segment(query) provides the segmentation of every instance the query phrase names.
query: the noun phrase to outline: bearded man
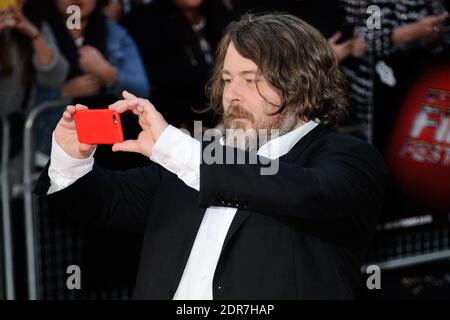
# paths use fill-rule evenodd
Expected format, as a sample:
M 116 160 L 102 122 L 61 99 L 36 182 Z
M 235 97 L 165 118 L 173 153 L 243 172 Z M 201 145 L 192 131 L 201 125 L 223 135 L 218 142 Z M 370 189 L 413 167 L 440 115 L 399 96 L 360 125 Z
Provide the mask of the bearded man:
M 73 114 L 87 106 L 68 106 L 54 132 L 51 159 L 36 188 L 36 193 L 50 205 L 99 224 L 144 233 L 141 258 L 134 296 L 138 299 L 350 299 L 358 297 L 361 264 L 375 227 L 384 196 L 385 171 L 382 158 L 371 146 L 355 138 L 338 132 L 335 128 L 346 112 L 345 85 L 334 53 L 317 30 L 294 16 L 282 14 L 245 15 L 230 25 L 219 46 L 212 76 L 207 88 L 211 108 L 222 114 L 226 135 L 215 144 L 214 161 L 206 161 L 204 152 L 210 145 L 197 140 L 168 124 L 152 104 L 127 92 L 122 93 L 124 98 L 108 108 L 121 113 L 130 111 L 138 116 L 142 131 L 136 140 L 129 140 L 113 145 L 114 152 L 138 152 L 154 161 L 150 166 L 122 172 L 109 171 L 96 165 L 93 156 L 96 147 L 78 142 Z M 256 154 L 257 162 L 227 162 L 226 154 L 239 150 L 246 155 Z M 277 161 L 275 173 L 262 174 L 265 165 Z

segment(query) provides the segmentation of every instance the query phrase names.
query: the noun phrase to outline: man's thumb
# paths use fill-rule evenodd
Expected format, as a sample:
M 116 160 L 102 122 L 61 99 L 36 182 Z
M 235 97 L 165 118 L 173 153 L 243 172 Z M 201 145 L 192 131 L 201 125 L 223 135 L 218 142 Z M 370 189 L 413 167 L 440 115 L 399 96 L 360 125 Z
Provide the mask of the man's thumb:
M 126 152 L 134 152 L 138 153 L 139 152 L 139 148 L 137 140 L 127 140 L 127 141 L 116 143 L 112 146 L 112 151 L 115 152 L 119 151 Z
M 82 143 L 80 143 L 80 147 L 79 145 L 80 151 L 84 152 L 88 152 L 92 146 L 93 145 Z

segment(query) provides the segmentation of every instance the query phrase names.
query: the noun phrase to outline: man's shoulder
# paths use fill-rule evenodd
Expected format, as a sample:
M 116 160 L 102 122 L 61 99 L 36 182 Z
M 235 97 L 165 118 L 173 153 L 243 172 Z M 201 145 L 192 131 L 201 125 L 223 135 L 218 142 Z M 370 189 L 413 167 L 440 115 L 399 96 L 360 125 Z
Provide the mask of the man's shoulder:
M 328 131 L 327 133 L 323 135 L 323 141 L 321 142 L 327 143 L 331 145 L 338 144 L 342 146 L 349 146 L 358 147 L 362 148 L 370 146 L 370 144 L 363 140 L 347 133 L 340 132 L 339 130 L 335 129 Z
M 364 159 L 369 160 L 382 166 L 385 164 L 382 156 L 378 150 L 371 144 L 361 139 L 346 133 L 341 132 L 335 128 L 325 128 L 321 135 L 311 143 L 311 149 L 312 153 L 319 156 L 321 155 L 328 156 L 331 154 L 341 155 L 344 157 L 356 157 L 359 159 Z

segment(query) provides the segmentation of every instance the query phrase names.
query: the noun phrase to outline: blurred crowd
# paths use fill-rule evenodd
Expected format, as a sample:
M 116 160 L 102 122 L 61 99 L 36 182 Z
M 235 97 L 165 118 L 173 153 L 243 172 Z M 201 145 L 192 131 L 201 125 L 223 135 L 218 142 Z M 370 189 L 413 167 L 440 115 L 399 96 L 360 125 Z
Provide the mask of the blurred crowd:
M 91 108 L 104 108 L 119 98 L 124 89 L 140 97 L 148 98 L 171 124 L 189 130 L 193 130 L 193 121 L 201 120 L 204 127 L 221 127 L 216 114 L 199 112 L 207 106 L 205 88 L 213 65 L 216 48 L 229 22 L 248 12 L 287 12 L 298 16 L 318 29 L 328 40 L 348 81 L 349 116 L 339 129 L 376 145 L 383 152 L 393 121 L 400 109 L 391 95 L 405 86 L 413 68 L 434 59 L 449 58 L 450 34 L 448 12 L 450 3 L 444 0 L 159 0 L 0 0 L 0 110 L 2 121 L 10 123 L 10 169 L 12 183 L 21 181 L 24 122 L 31 111 L 50 101 L 68 101 L 85 104 Z M 44 167 L 49 157 L 53 130 L 65 107 L 62 102 L 60 108 L 43 113 L 38 120 L 33 137 L 35 141 L 37 167 Z M 144 164 L 150 160 L 127 154 L 112 154 L 110 148 L 99 146 L 95 156 L 98 163 L 114 169 L 123 169 Z M 92 255 L 88 259 L 94 265 L 100 251 L 107 246 L 98 241 L 114 241 L 115 237 L 101 237 L 94 231 L 98 251 L 91 246 Z M 136 118 L 124 119 L 125 134 L 135 135 L 139 130 Z M 133 256 L 139 253 L 124 252 Z M 79 14 L 80 21 L 74 18 Z
M 206 106 L 205 88 L 213 62 L 216 47 L 228 22 L 247 12 L 279 11 L 295 14 L 316 27 L 327 39 L 349 81 L 350 112 L 347 120 L 341 128 L 372 143 L 374 131 L 374 78 L 378 69 L 381 82 L 392 85 L 394 75 L 389 74 L 389 66 L 375 68 L 377 62 L 400 51 L 406 52 L 422 49 L 438 52 L 449 45 L 448 16 L 444 1 L 422 0 L 335 0 L 295 1 L 291 0 L 72 0 L 14 0 L 6 2 L 0 10 L 0 113 L 11 121 L 16 140 L 12 142 L 13 154 L 20 151 L 21 127 L 25 113 L 42 102 L 65 98 L 69 98 L 103 107 L 116 98 L 124 88 L 141 97 L 149 98 L 171 124 L 191 130 L 194 120 L 202 120 L 205 127 L 218 126 L 216 115 L 197 112 Z M 37 133 L 39 151 L 48 156 L 50 135 L 60 113 L 55 112 L 43 118 Z M 75 20 L 72 5 L 78 6 L 81 20 L 78 26 Z M 367 9 L 374 4 L 379 12 Z

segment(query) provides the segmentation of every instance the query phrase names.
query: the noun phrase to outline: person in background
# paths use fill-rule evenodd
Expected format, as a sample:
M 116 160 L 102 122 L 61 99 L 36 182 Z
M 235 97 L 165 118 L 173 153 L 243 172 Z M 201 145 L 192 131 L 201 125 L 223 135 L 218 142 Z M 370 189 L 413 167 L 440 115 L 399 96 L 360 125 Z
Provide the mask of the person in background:
M 337 0 L 306 0 L 302 1 L 292 0 L 236 0 L 231 2 L 234 14 L 239 16 L 248 12 L 272 12 L 276 11 L 283 12 L 288 12 L 308 22 L 320 31 L 325 37 L 335 53 L 339 63 L 350 57 L 361 55 L 364 50 L 364 45 L 363 38 L 353 33 L 353 27 L 347 23 L 345 16 L 345 12 L 341 2 Z
M 0 97 L 1 105 L 0 112 L 4 115 L 24 110 L 25 106 L 32 100 L 31 90 L 35 84 L 48 88 L 55 89 L 60 87 L 64 82 L 68 69 L 68 64 L 57 48 L 53 34 L 47 23 L 40 21 L 39 17 L 28 18 L 32 5 L 26 1 L 18 0 L 16 6 L 5 8 L 0 8 Z
M 145 96 L 149 96 L 149 86 L 140 55 L 133 40 L 123 28 L 114 22 L 106 18 L 101 12 L 102 2 L 86 0 L 54 0 L 50 3 L 49 18 L 49 23 L 56 36 L 58 46 L 70 64 L 69 74 L 59 93 L 63 97 L 76 97 L 94 95 L 104 92 L 118 94 L 125 89 L 139 93 Z M 68 29 L 66 22 L 68 15 L 65 10 L 71 5 L 76 5 L 80 7 L 81 19 L 81 28 Z
M 117 0 L 106 0 L 102 11 L 105 16 L 110 19 L 116 22 L 120 22 L 123 16 L 124 12 L 124 8 L 123 1 Z
M 123 17 L 126 15 L 137 6 L 147 5 L 154 1 L 152 0 L 103 0 L 105 3 L 103 10 L 104 15 L 113 20 L 121 23 Z
M 36 86 L 44 87 L 50 89 L 56 89 L 62 86 L 68 71 L 68 63 L 59 52 L 52 32 L 47 23 L 43 22 L 35 2 L 30 1 L 18 0 L 15 6 L 0 8 L 0 113 L 4 120 L 9 122 L 10 126 L 11 148 L 10 154 L 12 158 L 10 162 L 11 181 L 13 184 L 20 181 L 20 174 L 22 169 L 21 162 L 22 137 L 24 114 L 28 107 L 34 103 L 35 99 Z
M 135 6 L 124 19 L 123 23 L 135 39 L 141 51 L 152 88 L 152 100 L 159 105 L 164 116 L 176 126 L 190 128 L 194 120 L 202 120 L 208 126 L 214 126 L 216 122 L 212 114 L 199 114 L 193 110 L 205 107 L 206 99 L 204 90 L 211 68 L 216 48 L 224 29 L 228 22 L 229 13 L 220 0 L 155 0 L 151 3 Z
M 371 143 L 375 143 L 383 149 L 383 145 L 374 140 L 386 140 L 386 119 L 391 118 L 395 114 L 390 110 L 375 110 L 374 79 L 378 77 L 375 72 L 377 62 L 386 57 L 406 51 L 409 57 L 413 51 L 422 50 L 442 51 L 443 42 L 450 42 L 449 37 L 445 35 L 445 22 L 448 18 L 443 1 L 439 0 L 399 0 L 381 0 L 371 1 L 361 0 L 309 1 L 281 0 L 277 1 L 269 0 L 240 0 L 233 2 L 233 9 L 238 15 L 248 11 L 286 11 L 300 17 L 315 26 L 325 36 L 336 55 L 343 71 L 349 82 L 349 116 L 340 129 Z M 381 29 L 369 29 L 367 25 L 369 15 L 367 9 L 371 4 L 380 7 L 381 19 Z M 378 138 L 374 124 L 375 111 L 378 113 L 377 118 L 382 119 L 379 127 L 382 138 Z M 410 74 L 408 67 L 400 73 Z M 394 79 L 395 74 L 389 78 Z M 420 60 L 415 58 L 416 63 Z
M 438 0 L 377 0 L 370 3 L 378 6 L 381 10 L 381 30 L 368 30 L 365 20 L 361 20 L 359 30 L 366 40 L 368 51 L 364 59 L 365 64 L 371 59 L 374 80 L 373 97 L 375 107 L 373 111 L 373 138 L 373 142 L 380 150 L 384 151 L 389 143 L 393 128 L 405 93 L 410 85 L 431 63 L 439 63 L 443 60 L 448 61 L 450 46 L 450 28 L 448 22 L 448 1 Z
M 364 129 L 365 118 L 359 118 L 360 110 L 367 110 L 371 102 L 368 92 L 371 87 L 367 75 L 368 68 L 364 68 L 362 72 L 358 69 L 359 60 L 365 53 L 367 49 L 367 43 L 362 35 L 356 32 L 356 26 L 360 23 L 360 19 L 365 17 L 365 8 L 358 5 L 363 2 L 356 0 L 306 0 L 302 1 L 290 0 L 237 0 L 232 2 L 234 13 L 238 16 L 248 11 L 261 12 L 281 11 L 290 13 L 306 21 L 318 29 L 327 40 L 335 54 L 341 69 L 348 79 L 349 113 L 340 126 L 340 130 L 350 133 L 367 141 Z
M 393 54 L 400 51 L 411 50 L 421 47 L 431 49 L 437 46 L 444 45 L 448 45 L 450 41 L 448 36 L 449 28 L 447 24 L 449 15 L 445 7 L 445 1 L 439 0 L 420 0 L 410 1 L 402 0 L 398 1 L 388 0 L 374 0 L 373 4 L 379 6 L 381 10 L 381 18 L 383 22 L 380 30 L 372 31 L 363 27 L 367 41 L 373 41 L 373 49 L 377 57 L 382 58 Z
M 445 35 L 445 22 L 448 17 L 442 0 L 377 0 L 373 1 L 361 0 L 338 0 L 343 12 L 345 24 L 352 27 L 357 38 L 351 49 L 351 57 L 342 63 L 341 68 L 349 81 L 349 99 L 352 117 L 348 121 L 345 130 L 369 142 L 374 143 L 381 151 L 385 148 L 384 144 L 390 134 L 389 126 L 395 117 L 398 101 L 392 104 L 392 97 L 386 90 L 402 91 L 398 84 L 402 82 L 401 78 L 405 79 L 414 78 L 410 70 L 415 70 L 419 64 L 430 59 L 423 56 L 435 52 L 442 52 L 445 42 L 450 43 L 447 30 L 447 39 Z M 369 28 L 370 16 L 374 13 L 368 13 L 367 8 L 373 4 L 380 9 L 381 29 Z M 393 72 L 389 62 L 395 56 L 399 57 L 392 65 L 403 65 L 406 67 Z M 381 93 L 379 89 L 381 82 L 384 89 Z M 422 57 L 417 57 L 418 52 Z
M 37 96 L 37 103 L 62 98 L 74 98 L 84 102 L 91 100 L 99 107 L 106 105 L 124 89 L 141 94 L 146 97 L 149 95 L 149 85 L 139 52 L 133 40 L 125 29 L 102 14 L 103 1 L 89 0 L 50 0 L 47 4 L 47 18 L 49 25 L 55 36 L 57 45 L 63 55 L 69 63 L 69 72 L 64 82 L 57 90 L 39 89 Z M 45 156 L 50 153 L 51 129 L 57 122 L 61 111 L 47 113 L 38 124 L 38 148 Z M 72 5 L 80 6 L 81 24 L 80 29 L 74 28 L 69 29 L 67 23 L 70 13 L 67 13 L 67 8 Z M 43 157 L 42 164 L 47 161 Z

